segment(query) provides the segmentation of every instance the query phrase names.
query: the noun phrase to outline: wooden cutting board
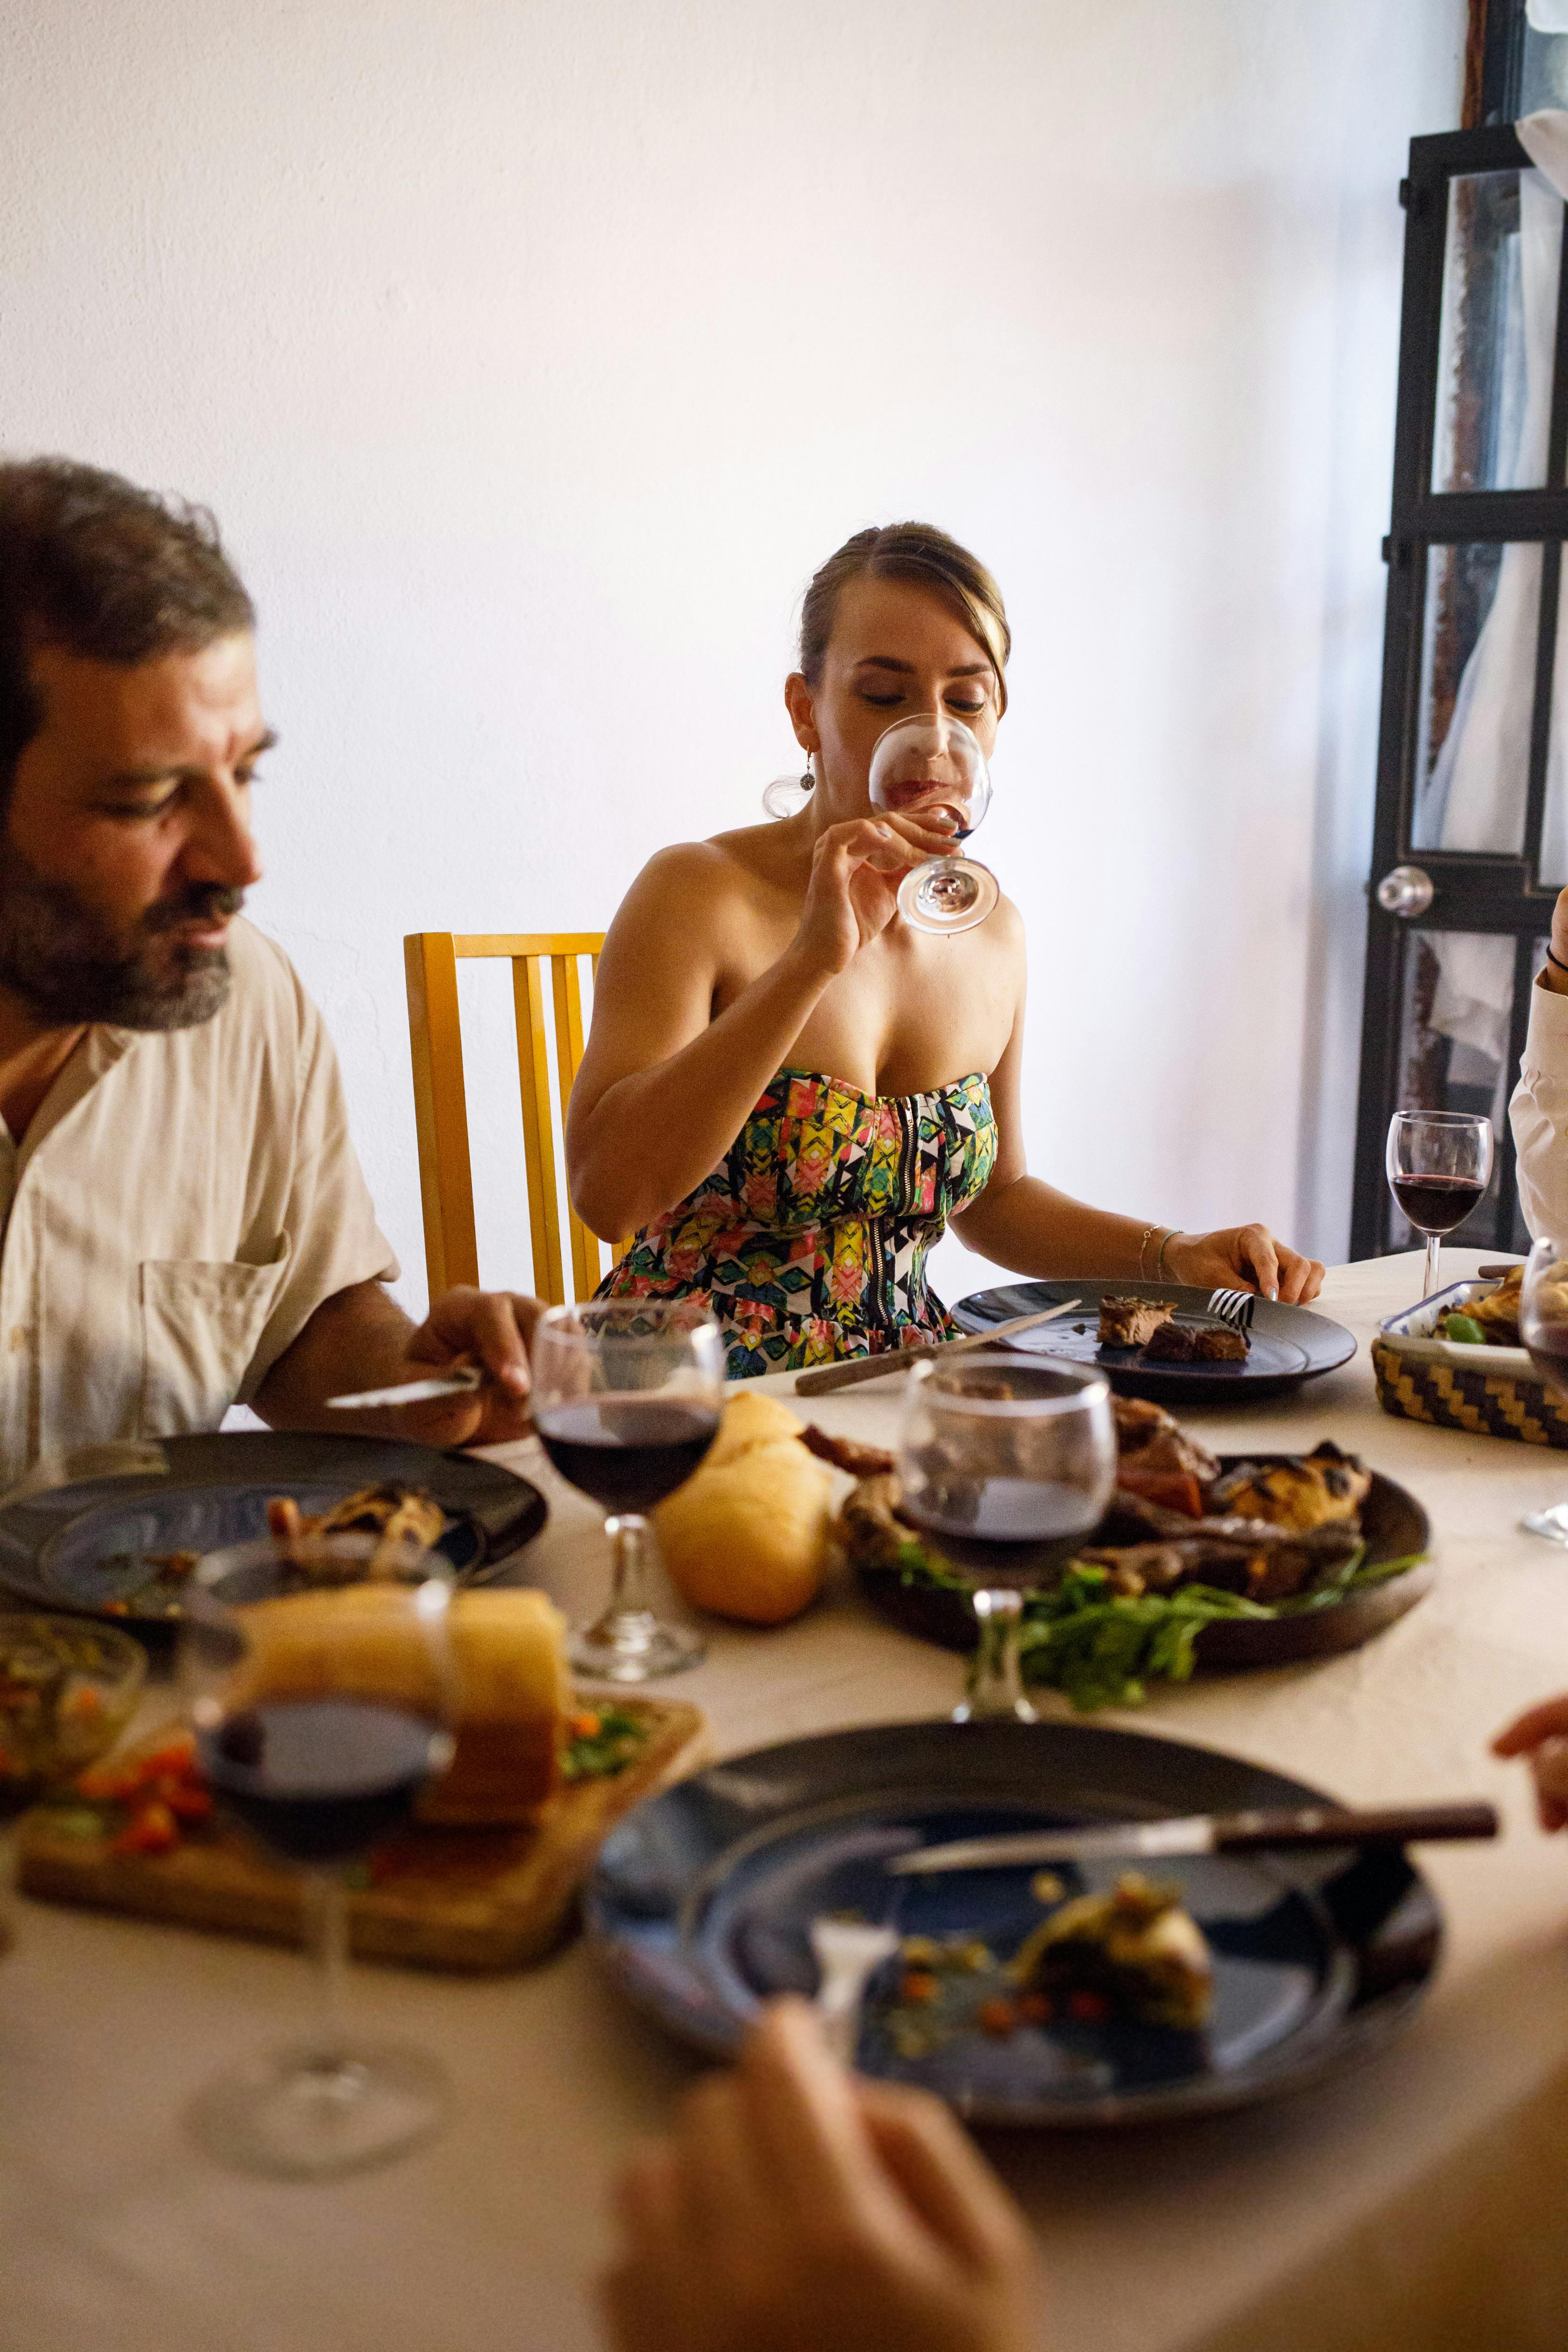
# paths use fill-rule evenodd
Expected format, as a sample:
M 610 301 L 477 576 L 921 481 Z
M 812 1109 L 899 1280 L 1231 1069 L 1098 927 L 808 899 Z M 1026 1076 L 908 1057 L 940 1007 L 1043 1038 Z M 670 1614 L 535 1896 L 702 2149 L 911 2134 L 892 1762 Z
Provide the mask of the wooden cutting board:
M 414 1826 L 378 1850 L 374 1884 L 350 1895 L 350 1932 L 354 1956 L 441 1969 L 477 1972 L 520 1969 L 541 1959 L 562 1939 L 574 1920 L 576 1894 L 607 1831 L 641 1800 L 710 1759 L 707 1718 L 688 1702 L 616 1696 L 615 1705 L 647 1720 L 649 1737 L 620 1773 L 566 1785 L 550 1800 L 532 1826 L 470 1829 Z M 26 1895 L 275 1941 L 303 1942 L 303 1884 L 299 1874 L 272 1863 L 237 1830 L 217 1822 L 189 1832 L 174 1851 L 162 1855 L 113 1854 L 108 1840 L 61 1834 L 58 1814 L 45 1805 L 24 1817 L 18 1835 L 17 1886 Z

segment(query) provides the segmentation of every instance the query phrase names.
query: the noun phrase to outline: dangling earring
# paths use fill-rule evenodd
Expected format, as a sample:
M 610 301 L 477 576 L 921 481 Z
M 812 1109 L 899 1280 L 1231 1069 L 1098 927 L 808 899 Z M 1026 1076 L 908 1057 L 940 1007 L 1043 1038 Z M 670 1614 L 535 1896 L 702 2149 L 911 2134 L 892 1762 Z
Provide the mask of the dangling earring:
M 762 797 L 764 812 L 773 818 L 781 819 L 794 815 L 805 806 L 815 788 L 815 755 L 808 755 L 806 767 L 797 779 L 793 773 L 777 777 L 766 786 Z

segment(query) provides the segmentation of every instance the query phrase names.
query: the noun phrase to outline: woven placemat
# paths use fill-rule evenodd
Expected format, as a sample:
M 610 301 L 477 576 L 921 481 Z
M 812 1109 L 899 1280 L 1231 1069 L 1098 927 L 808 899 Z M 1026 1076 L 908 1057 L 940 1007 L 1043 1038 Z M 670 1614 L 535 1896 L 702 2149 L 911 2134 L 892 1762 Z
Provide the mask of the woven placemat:
M 1468 1370 L 1439 1361 L 1407 1357 L 1394 1342 L 1374 1338 L 1371 1352 L 1379 1402 L 1391 1414 L 1440 1426 L 1568 1450 L 1568 1407 L 1539 1378 Z

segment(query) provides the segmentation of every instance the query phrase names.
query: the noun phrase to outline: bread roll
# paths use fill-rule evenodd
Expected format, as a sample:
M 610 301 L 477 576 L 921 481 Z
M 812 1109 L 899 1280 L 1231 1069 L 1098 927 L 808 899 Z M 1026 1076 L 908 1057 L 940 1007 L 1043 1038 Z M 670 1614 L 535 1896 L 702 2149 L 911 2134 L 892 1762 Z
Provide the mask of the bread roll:
M 422 1817 L 451 1822 L 526 1822 L 559 1784 L 561 1751 L 570 1692 L 564 1655 L 565 1622 L 547 1598 L 536 1591 L 489 1590 L 455 1594 L 450 1606 L 451 1656 L 456 1676 L 456 1751 L 450 1769 L 426 1791 L 420 1807 Z M 253 1652 L 242 1670 L 237 1701 L 334 1695 L 374 1698 L 419 1713 L 445 1714 L 447 1702 L 434 1657 L 407 1606 L 406 1587 L 367 1583 L 283 1596 L 251 1605 L 243 1612 Z
M 803 1612 L 820 1590 L 826 1565 L 832 1474 L 793 1438 L 786 1442 L 757 1445 L 712 1467 L 713 1457 L 651 1514 L 664 1557 L 676 1586 L 689 1603 L 715 1613 L 763 1625 L 778 1624 Z
M 724 1404 L 719 1433 L 701 1465 L 703 1472 L 723 1466 L 759 1448 L 800 1441 L 805 1423 L 773 1396 L 745 1390 Z

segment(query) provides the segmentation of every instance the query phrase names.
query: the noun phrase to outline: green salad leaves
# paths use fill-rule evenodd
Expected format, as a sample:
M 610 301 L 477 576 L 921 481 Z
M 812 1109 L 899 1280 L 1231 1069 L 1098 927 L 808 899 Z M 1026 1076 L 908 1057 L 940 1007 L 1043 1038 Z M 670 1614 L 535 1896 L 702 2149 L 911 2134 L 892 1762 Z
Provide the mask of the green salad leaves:
M 1109 1590 L 1109 1571 L 1100 1565 L 1070 1562 L 1055 1590 L 1026 1596 L 1019 1658 L 1025 1681 L 1058 1689 L 1079 1712 L 1142 1704 L 1149 1679 L 1184 1681 L 1194 1674 L 1195 1640 L 1205 1626 L 1224 1619 L 1272 1620 L 1335 1605 L 1352 1591 L 1384 1582 L 1417 1565 L 1418 1555 L 1367 1565 L 1363 1546 L 1348 1559 L 1332 1580 L 1305 1595 L 1271 1605 L 1195 1582 L 1168 1594 L 1130 1596 Z M 897 1571 L 903 1585 L 969 1594 L 976 1588 L 973 1580 L 957 1575 L 912 1538 L 899 1547 Z

